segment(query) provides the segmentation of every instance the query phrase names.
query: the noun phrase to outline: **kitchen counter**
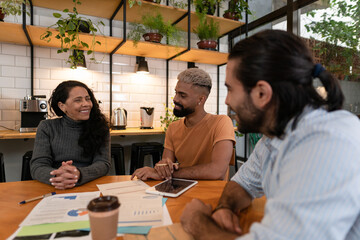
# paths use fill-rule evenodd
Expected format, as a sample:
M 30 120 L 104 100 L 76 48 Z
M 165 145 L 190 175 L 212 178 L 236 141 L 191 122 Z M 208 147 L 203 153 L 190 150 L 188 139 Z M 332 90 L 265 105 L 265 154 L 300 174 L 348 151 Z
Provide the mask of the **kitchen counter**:
M 110 135 L 112 136 L 116 136 L 137 135 L 158 135 L 163 134 L 165 133 L 163 129 L 162 128 L 146 129 L 141 129 L 138 127 L 128 127 L 127 129 L 123 130 L 110 130 Z M 11 130 L 0 130 L 0 140 L 5 139 L 24 139 L 35 138 L 36 132 L 26 133 L 20 133 L 19 131 Z

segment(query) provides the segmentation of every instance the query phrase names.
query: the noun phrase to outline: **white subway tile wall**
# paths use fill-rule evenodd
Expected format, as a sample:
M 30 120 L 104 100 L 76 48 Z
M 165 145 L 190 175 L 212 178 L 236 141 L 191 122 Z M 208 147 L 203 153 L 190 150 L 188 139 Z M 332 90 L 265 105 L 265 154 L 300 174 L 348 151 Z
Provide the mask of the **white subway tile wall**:
M 147 58 L 151 75 L 141 75 L 134 73 L 135 67 L 135 57 L 123 55 L 114 55 L 113 60 L 113 87 L 112 108 L 123 107 L 128 110 L 128 127 L 136 127 L 140 125 L 140 106 L 145 105 L 150 105 L 155 107 L 154 127 L 160 127 L 160 116 L 164 115 L 165 111 L 166 91 L 166 61 L 157 59 Z M 40 47 L 35 47 L 34 51 L 35 59 L 34 77 L 34 95 L 46 95 L 48 100 L 52 91 L 60 82 L 67 80 L 78 80 L 83 82 L 92 88 L 97 99 L 102 101 L 101 107 L 106 115 L 109 116 L 110 98 L 109 91 L 110 89 L 109 68 L 108 56 L 101 64 L 90 63 L 88 70 L 71 70 L 65 63 L 66 54 L 56 54 L 56 49 Z M 15 50 L 19 48 L 26 52 L 26 47 L 4 43 L 0 43 L 1 50 L 10 48 L 12 53 L 5 54 L 1 51 L 0 58 L 1 63 L 0 82 L 0 125 L 14 129 L 19 129 L 20 114 L 18 101 L 30 93 L 30 63 L 30 56 L 23 57 L 23 53 Z M 208 112 L 212 113 L 216 113 L 216 91 L 217 93 L 216 73 L 217 67 L 213 65 L 201 64 L 195 64 L 200 68 L 210 73 L 213 81 L 213 88 L 205 107 Z M 187 68 L 187 63 L 175 61 L 171 61 L 169 65 L 169 72 L 170 76 L 169 87 L 169 107 L 171 105 L 178 74 Z M 220 97 L 226 96 L 226 90 L 224 86 L 224 74 L 221 74 L 220 87 Z M 220 101 L 220 114 L 226 114 L 227 110 L 224 101 Z
M 139 75 L 135 73 L 136 56 L 119 55 L 115 54 L 113 58 L 113 83 L 112 108 L 123 107 L 128 110 L 128 127 L 136 127 L 140 125 L 140 107 L 144 105 L 150 105 L 155 107 L 154 127 L 161 127 L 160 118 L 165 112 L 166 90 L 166 60 L 147 58 L 150 74 L 146 75 Z M 104 113 L 109 117 L 110 97 L 109 54 L 95 53 L 95 58 L 103 63 L 98 64 L 90 62 L 90 57 L 86 56 L 88 70 L 72 70 L 66 62 L 69 53 L 58 54 L 56 48 L 34 46 L 34 95 L 45 95 L 48 101 L 53 89 L 61 82 L 67 80 L 79 80 L 88 85 L 94 92 L 96 98 L 102 102 L 100 106 Z M 17 130 L 20 125 L 19 100 L 31 94 L 30 71 L 30 47 L 26 46 L 0 42 L 0 125 Z M 206 103 L 205 110 L 211 113 L 216 113 L 217 105 L 216 97 L 217 91 L 217 66 L 205 64 L 195 64 L 200 68 L 206 71 L 211 75 L 213 83 L 212 91 Z M 170 61 L 169 68 L 169 106 L 171 106 L 178 74 L 187 68 L 187 62 Z M 42 8 L 34 7 L 34 24 L 46 27 L 57 21 L 51 14 L 56 11 Z M 227 108 L 225 104 L 226 88 L 224 87 L 225 65 L 220 70 L 220 114 L 227 114 Z M 122 37 L 122 22 L 114 21 L 113 36 Z M 100 29 L 105 35 L 109 35 L 109 20 L 91 17 L 92 21 L 97 22 L 101 20 L 107 25 Z M 227 50 L 227 37 L 221 39 L 220 48 L 223 52 Z M 4 19 L 8 22 L 22 23 L 21 17 L 10 17 Z M 191 33 L 191 46 L 196 48 L 197 37 Z M 127 30 L 131 29 L 131 25 L 127 24 Z M 29 24 L 29 16 L 26 20 Z M 0 126 L 0 130 L 5 129 Z

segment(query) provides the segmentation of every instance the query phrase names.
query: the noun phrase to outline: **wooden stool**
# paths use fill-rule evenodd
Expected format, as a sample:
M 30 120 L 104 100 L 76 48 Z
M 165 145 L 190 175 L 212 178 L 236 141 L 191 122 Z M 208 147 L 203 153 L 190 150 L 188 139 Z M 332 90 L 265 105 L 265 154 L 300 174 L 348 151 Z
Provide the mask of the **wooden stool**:
M 25 153 L 23 157 L 22 166 L 21 181 L 29 180 L 33 180 L 33 179 L 30 172 L 30 159 L 31 161 L 33 151 L 29 151 Z
M 125 175 L 125 170 L 124 151 L 124 147 L 119 144 L 111 144 L 111 156 L 114 160 L 115 170 L 116 175 Z
M 138 168 L 140 168 L 144 166 L 144 159 L 146 155 L 150 155 L 152 156 L 153 164 L 154 165 L 161 159 L 163 150 L 163 144 L 155 142 L 143 142 L 139 143 L 136 143 L 132 144 L 131 153 L 131 161 L 130 174 L 131 174 Z
M 0 153 L 0 182 L 6 182 L 5 171 L 4 160 L 3 155 L 4 154 Z

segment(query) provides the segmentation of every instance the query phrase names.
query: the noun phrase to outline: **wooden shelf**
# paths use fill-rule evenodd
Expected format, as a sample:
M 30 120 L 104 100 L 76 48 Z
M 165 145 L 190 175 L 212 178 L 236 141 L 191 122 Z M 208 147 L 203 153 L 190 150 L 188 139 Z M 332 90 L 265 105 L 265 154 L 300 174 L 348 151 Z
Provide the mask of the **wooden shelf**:
M 119 4 L 120 4 L 121 0 L 81 0 L 82 4 L 77 9 L 80 14 L 88 15 L 93 16 L 110 19 L 110 18 Z M 67 8 L 71 11 L 73 8 L 74 4 L 72 0 L 32 0 L 33 6 L 41 7 L 51 9 L 62 11 Z
M 117 50 L 115 54 L 120 54 L 164 59 L 168 59 L 185 50 L 186 48 L 140 41 L 137 47 L 133 47 L 133 40 L 127 40 L 124 45 Z M 161 13 L 166 21 L 174 22 L 188 12 L 185 10 L 176 8 L 147 2 L 143 2 L 141 7 L 136 4 L 131 8 L 127 4 L 127 22 L 140 22 L 142 14 L 154 14 Z M 196 49 L 192 49 L 173 60 L 220 65 L 226 63 L 228 54 L 214 51 Z M 80 14 L 95 16 L 109 19 L 118 5 L 120 4 L 121 0 L 102 0 L 100 6 L 98 0 L 82 0 L 83 4 L 78 9 Z M 7 42 L 25 45 L 29 45 L 21 24 L 7 23 L 0 23 L 0 42 Z M 48 28 L 43 27 L 27 25 L 27 29 L 32 42 L 36 46 L 54 47 L 59 48 L 61 44 L 60 40 L 55 38 L 57 31 L 52 28 L 53 35 L 51 41 L 47 42 L 39 38 Z M 110 53 L 120 44 L 123 39 L 118 37 L 100 36 L 96 36 L 96 40 L 102 43 L 95 48 L 97 52 L 101 52 Z M 43 0 L 33 0 L 33 6 L 42 7 L 61 11 L 66 8 L 72 9 L 73 5 L 72 0 L 55 1 Z M 244 23 L 213 16 L 208 16 L 209 19 L 213 19 L 219 23 L 221 35 L 241 26 Z M 193 11 L 191 14 L 191 32 L 197 26 L 199 19 Z M 87 43 L 90 46 L 92 42 L 92 35 L 80 33 L 80 40 Z M 185 18 L 177 24 L 182 30 L 187 31 L 187 18 Z M 115 18 L 117 20 L 123 20 L 122 9 Z M 81 48 L 83 51 L 88 49 Z
M 132 40 L 128 40 L 115 52 L 118 54 L 147 57 L 163 59 L 167 59 L 185 50 L 185 47 L 177 47 L 169 45 L 139 41 L 137 47 L 134 47 Z M 219 65 L 227 62 L 227 58 L 228 54 L 214 51 L 195 49 L 191 49 L 190 51 L 174 59 L 181 61 L 214 64 Z M 37 46 L 41 46 L 59 48 L 61 44 L 60 40 L 55 38 L 57 31 L 53 29 L 50 30 L 53 33 L 51 41 L 47 42 L 40 39 L 40 36 L 48 29 L 44 27 L 32 26 L 28 25 L 27 29 L 34 45 Z M 96 36 L 96 40 L 101 42 L 102 44 L 96 46 L 96 52 L 102 52 L 109 53 L 121 43 L 122 38 L 98 36 Z M 91 45 L 92 39 L 92 35 L 88 34 L 80 33 L 80 40 L 85 42 Z M 27 39 L 25 38 L 23 43 L 19 41 L 18 43 L 23 44 L 27 43 Z M 17 38 L 10 35 L 8 39 L 17 39 Z M 21 27 L 20 30 L 16 34 L 23 34 Z M 83 50 L 88 50 L 85 48 L 80 48 Z M 14 25 L 18 27 L 20 26 Z
M 127 2 L 126 14 L 127 18 L 126 21 L 129 22 L 140 23 L 141 21 L 142 15 L 147 14 L 155 15 L 159 13 L 163 15 L 165 21 L 174 22 L 182 16 L 187 13 L 187 10 L 175 8 L 174 7 L 162 5 L 144 1 L 142 2 L 142 6 L 138 6 L 136 3 L 131 9 Z M 78 7 L 77 11 L 81 14 L 105 18 L 110 19 L 116 8 L 120 4 L 121 0 L 101 0 L 101 7 L 99 7 L 99 0 L 82 0 L 82 5 Z M 73 4 L 72 0 L 53 1 L 45 0 L 33 0 L 33 6 L 42 7 L 61 11 L 68 7 L 69 11 L 73 8 Z M 236 21 L 214 16 L 208 16 L 208 19 L 212 19 L 219 24 L 220 30 L 219 28 L 220 36 L 243 25 L 245 22 Z M 199 20 L 195 13 L 196 12 L 191 12 L 191 27 L 190 31 L 193 32 L 193 29 L 199 24 Z M 187 18 L 185 18 L 176 25 L 183 31 L 188 31 L 187 26 Z M 121 8 L 120 10 L 114 19 L 122 21 L 123 19 L 123 12 Z
M 60 40 L 55 38 L 55 34 L 56 35 L 58 31 L 51 29 L 51 31 L 53 34 L 50 42 L 46 42 L 46 41 L 40 39 L 40 37 L 47 29 L 48 28 L 35 26 L 28 25 L 27 28 L 32 41 L 34 45 L 41 46 L 60 48 L 61 44 Z M 123 40 L 121 38 L 109 37 L 100 36 L 96 36 L 96 41 L 100 41 L 102 45 L 97 45 L 95 49 L 97 53 L 98 52 L 102 52 L 109 53 Z M 80 40 L 87 43 L 90 46 L 92 42 L 93 36 L 89 34 L 81 33 L 80 34 Z M 88 50 L 85 48 L 80 48 L 83 50 Z
M 132 40 L 127 40 L 125 44 L 115 53 L 117 54 L 121 54 L 137 56 L 148 57 L 154 58 L 167 59 L 181 52 L 187 48 L 184 47 L 178 47 L 167 45 L 155 43 L 139 41 L 137 47 L 132 46 L 134 45 Z
M 187 10 L 166 6 L 148 2 L 143 2 L 142 6 L 134 5 L 131 9 L 127 4 L 127 22 L 141 23 L 142 15 L 156 15 L 157 13 L 161 13 L 165 21 L 170 21 L 172 24 L 182 16 L 187 13 Z M 243 25 L 243 22 L 235 21 L 219 17 L 207 15 L 208 20 L 212 19 L 219 24 L 219 30 L 220 36 Z M 190 31 L 193 32 L 194 28 L 196 28 L 199 23 L 199 19 L 195 12 L 191 12 L 191 20 Z M 187 22 L 187 17 L 186 17 L 176 25 L 183 31 L 188 31 Z M 123 21 L 123 13 L 124 12 L 120 11 L 114 19 Z
M 200 49 L 191 49 L 191 50 L 183 54 L 178 57 L 174 58 L 174 60 L 184 61 L 188 62 L 192 62 L 210 64 L 219 65 L 227 63 L 228 53 L 224 53 L 215 51 L 204 50 Z
M 24 32 L 22 28 L 22 24 L 9 23 L 5 22 L 0 22 L 0 42 L 14 43 L 15 44 L 29 45 L 29 43 Z

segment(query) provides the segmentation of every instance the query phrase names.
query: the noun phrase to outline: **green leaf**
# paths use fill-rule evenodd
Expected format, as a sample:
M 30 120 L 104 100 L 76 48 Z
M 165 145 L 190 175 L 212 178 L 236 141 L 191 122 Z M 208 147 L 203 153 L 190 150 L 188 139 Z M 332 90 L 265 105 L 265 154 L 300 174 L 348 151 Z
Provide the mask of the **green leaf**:
M 84 47 L 89 48 L 89 45 L 86 43 L 82 41 L 81 40 L 81 45 Z
M 70 40 L 67 36 L 64 40 L 65 43 L 69 43 L 70 41 Z
M 87 50 L 87 55 L 89 55 L 93 53 L 92 49 L 91 51 L 90 49 L 88 52 Z
M 75 24 L 71 21 L 70 21 L 67 26 L 67 30 L 71 30 L 69 31 L 74 30 L 76 29 L 76 28 Z
M 69 9 L 64 9 L 63 12 L 65 13 L 69 12 Z
M 53 16 L 56 18 L 60 18 L 62 15 L 58 13 L 53 13 Z

